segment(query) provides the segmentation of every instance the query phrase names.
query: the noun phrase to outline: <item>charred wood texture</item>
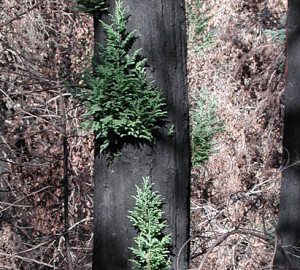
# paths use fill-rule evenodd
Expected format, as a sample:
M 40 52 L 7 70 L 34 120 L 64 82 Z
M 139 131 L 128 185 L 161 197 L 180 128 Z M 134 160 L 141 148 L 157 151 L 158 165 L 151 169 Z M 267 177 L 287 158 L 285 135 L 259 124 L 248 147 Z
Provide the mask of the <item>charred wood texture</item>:
M 180 249 L 188 239 L 189 233 L 189 184 L 190 168 L 188 104 L 186 60 L 186 34 L 184 1 L 154 0 L 124 0 L 123 5 L 129 14 L 128 31 L 136 29 L 137 40 L 134 46 L 138 48 L 143 47 L 142 55 L 148 59 L 148 72 L 155 84 L 162 92 L 167 105 L 168 115 L 168 122 L 166 126 L 161 128 L 156 136 L 154 143 L 150 145 L 144 144 L 135 145 L 129 144 L 123 146 L 120 159 L 110 163 L 105 156 L 96 154 L 95 163 L 95 210 L 94 251 L 93 270 L 103 269 L 118 270 L 132 269 L 128 260 L 132 255 L 128 248 L 134 245 L 133 238 L 137 233 L 132 227 L 128 217 L 128 210 L 132 210 L 134 206 L 134 200 L 131 196 L 136 194 L 136 185 L 141 185 L 142 177 L 149 176 L 155 184 L 154 190 L 159 191 L 164 200 L 163 210 L 169 227 L 166 233 L 172 233 L 172 269 L 176 268 L 176 257 Z M 103 30 L 100 23 L 95 20 L 95 42 L 104 43 Z M 180 270 L 187 270 L 187 263 L 188 251 L 185 247 L 180 257 Z M 115 1 L 107 1 L 109 8 L 109 13 L 113 13 L 115 6 Z M 174 133 L 170 137 L 168 133 L 170 125 L 174 125 Z M 102 18 L 105 22 L 109 22 L 109 17 L 105 14 Z
M 285 99 L 284 133 L 283 136 L 284 158 L 284 165 L 282 176 L 280 203 L 277 232 L 278 247 L 274 262 L 274 269 L 300 269 L 300 207 L 300 169 L 299 165 L 300 143 L 300 2 L 296 0 L 289 0 L 288 7 L 288 26 L 287 31 L 288 35 L 287 46 L 287 83 Z

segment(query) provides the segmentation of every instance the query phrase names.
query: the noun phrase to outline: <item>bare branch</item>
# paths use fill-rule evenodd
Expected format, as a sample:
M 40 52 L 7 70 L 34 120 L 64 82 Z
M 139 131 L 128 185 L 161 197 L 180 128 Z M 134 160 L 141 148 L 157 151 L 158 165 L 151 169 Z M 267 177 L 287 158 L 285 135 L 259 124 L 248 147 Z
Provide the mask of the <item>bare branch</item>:
M 16 16 L 1 24 L 0 23 L 0 28 L 2 28 L 2 27 L 7 25 L 16 20 L 21 19 L 21 17 L 29 12 L 35 8 L 42 3 L 42 2 L 43 1 L 39 2 L 34 5 L 27 10 L 16 15 Z

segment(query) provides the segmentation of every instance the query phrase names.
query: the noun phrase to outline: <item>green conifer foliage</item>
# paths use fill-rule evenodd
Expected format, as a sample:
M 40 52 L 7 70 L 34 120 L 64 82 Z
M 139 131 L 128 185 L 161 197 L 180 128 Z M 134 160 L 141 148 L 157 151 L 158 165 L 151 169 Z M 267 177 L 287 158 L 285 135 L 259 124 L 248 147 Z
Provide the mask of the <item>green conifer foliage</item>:
M 213 138 L 219 133 L 224 132 L 224 124 L 222 120 L 217 117 L 217 113 L 218 105 L 216 102 L 216 98 L 213 94 L 209 93 L 203 88 L 199 93 L 199 97 L 194 97 L 194 107 L 191 112 L 192 125 L 191 132 L 191 139 L 192 161 L 192 166 L 196 167 L 201 166 L 204 162 L 208 160 L 209 156 L 213 153 L 212 149 L 215 144 Z
M 112 25 L 101 22 L 106 34 L 106 45 L 99 44 L 99 51 L 96 64 L 94 65 L 92 75 L 88 73 L 84 79 L 88 89 L 80 90 L 80 98 L 86 109 L 86 120 L 84 123 L 84 127 L 94 132 L 96 137 L 100 142 L 100 151 L 118 148 L 122 143 L 127 142 L 152 141 L 153 137 L 153 132 L 158 129 L 161 124 L 166 113 L 163 109 L 165 105 L 159 92 L 147 78 L 145 69 L 146 59 L 140 56 L 141 49 L 137 49 L 131 53 L 130 50 L 135 40 L 134 31 L 127 33 L 126 31 L 127 17 L 120 1 L 116 2 L 116 10 L 114 15 L 111 15 Z
M 134 227 L 138 229 L 139 235 L 134 239 L 137 246 L 137 248 L 130 248 L 134 254 L 135 258 L 131 260 L 133 263 L 133 269 L 142 270 L 162 270 L 169 269 L 170 265 L 170 253 L 168 249 L 170 242 L 171 235 L 164 235 L 162 231 L 166 226 L 166 222 L 162 220 L 164 212 L 160 209 L 162 201 L 158 192 L 153 192 L 152 189 L 153 184 L 149 184 L 149 177 L 143 178 L 143 187 L 141 188 L 137 187 L 137 196 L 134 196 L 136 203 L 133 211 L 129 211 L 130 215 L 129 217 Z
M 77 4 L 79 5 L 79 10 L 83 12 L 88 13 L 97 17 L 100 15 L 100 12 L 106 9 L 105 6 L 105 2 L 102 0 L 77 0 Z

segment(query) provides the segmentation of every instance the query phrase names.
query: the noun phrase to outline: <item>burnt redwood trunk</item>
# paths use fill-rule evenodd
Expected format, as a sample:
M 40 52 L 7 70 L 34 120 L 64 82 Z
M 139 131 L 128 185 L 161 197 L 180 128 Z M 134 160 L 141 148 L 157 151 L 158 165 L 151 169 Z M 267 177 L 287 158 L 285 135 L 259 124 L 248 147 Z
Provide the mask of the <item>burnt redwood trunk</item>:
M 274 261 L 274 269 L 300 269 L 300 191 L 300 169 L 299 165 L 300 157 L 300 0 L 288 0 L 288 23 L 287 70 L 287 86 L 285 98 L 284 133 L 283 135 L 284 161 L 285 166 L 282 173 L 282 177 L 280 203 L 277 232 L 277 243 L 278 247 Z
M 129 14 L 128 31 L 136 29 L 137 40 L 134 46 L 138 48 L 143 48 L 142 53 L 148 60 L 148 74 L 155 81 L 155 85 L 162 91 L 167 105 L 169 126 L 161 128 L 152 145 L 136 145 L 126 144 L 121 151 L 122 155 L 120 159 L 111 163 L 102 155 L 96 155 L 94 181 L 95 179 L 94 251 L 93 270 L 122 270 L 131 269 L 131 265 L 128 259 L 133 256 L 127 247 L 134 245 L 133 238 L 137 233 L 132 227 L 128 217 L 128 210 L 132 210 L 135 203 L 132 195 L 136 194 L 136 185 L 141 186 L 142 177 L 150 176 L 151 181 L 155 183 L 154 190 L 159 191 L 164 200 L 163 210 L 169 227 L 166 233 L 172 233 L 172 269 L 176 269 L 176 255 L 189 237 L 189 184 L 190 168 L 188 104 L 186 60 L 186 38 L 185 9 L 183 0 L 123 0 L 123 6 Z M 95 19 L 95 41 L 102 43 L 104 35 L 100 24 Z M 185 247 L 180 257 L 180 270 L 187 270 L 187 263 L 188 251 Z M 114 13 L 115 1 L 111 0 L 107 2 L 109 9 L 109 13 Z M 170 137 L 168 133 L 170 125 L 174 125 L 174 133 Z M 108 22 L 109 16 L 103 16 L 103 21 Z

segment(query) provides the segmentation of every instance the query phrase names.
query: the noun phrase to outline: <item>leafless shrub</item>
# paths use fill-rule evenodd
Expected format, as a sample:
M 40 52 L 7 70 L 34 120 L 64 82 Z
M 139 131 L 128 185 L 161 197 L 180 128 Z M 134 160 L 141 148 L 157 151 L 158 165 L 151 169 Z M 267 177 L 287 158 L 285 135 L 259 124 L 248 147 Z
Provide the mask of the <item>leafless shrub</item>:
M 0 93 L 1 101 L 0 132 L 1 168 L 1 193 L 0 198 L 2 226 L 0 232 L 1 241 L 0 254 L 0 269 L 7 269 L 81 269 L 90 269 L 92 252 L 92 198 L 93 188 L 91 179 L 93 158 L 91 140 L 79 132 L 81 111 L 68 93 L 64 91 L 66 81 L 77 85 L 78 80 L 74 74 L 78 68 L 82 68 L 85 59 L 92 50 L 92 30 L 91 19 L 78 13 L 75 2 L 71 0 L 61 1 L 7 1 L 2 1 L 0 32 Z

